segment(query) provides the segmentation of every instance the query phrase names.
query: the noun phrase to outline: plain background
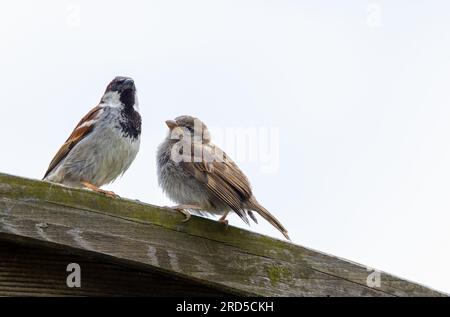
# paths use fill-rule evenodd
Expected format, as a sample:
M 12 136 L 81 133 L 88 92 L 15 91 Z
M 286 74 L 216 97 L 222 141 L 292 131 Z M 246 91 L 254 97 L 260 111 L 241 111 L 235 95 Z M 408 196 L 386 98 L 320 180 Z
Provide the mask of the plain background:
M 54 154 L 83 115 L 97 104 L 108 82 L 116 75 L 132 76 L 137 84 L 144 125 L 140 154 L 125 176 L 108 187 L 122 196 L 160 205 L 171 204 L 158 187 L 155 168 L 155 150 L 167 131 L 164 120 L 183 114 L 194 114 L 216 129 L 253 127 L 279 132 L 270 150 L 278 155 L 278 163 L 272 171 L 263 171 L 261 159 L 237 161 L 251 181 L 257 198 L 286 225 L 294 242 L 374 267 L 450 293 L 449 223 L 450 219 L 450 4 L 446 1 L 267 1 L 29 1 L 19 1 L 0 4 L 0 98 L 1 172 L 41 179 Z M 281 238 L 277 231 L 262 220 L 248 229 Z M 235 216 L 230 218 L 232 225 L 247 227 Z

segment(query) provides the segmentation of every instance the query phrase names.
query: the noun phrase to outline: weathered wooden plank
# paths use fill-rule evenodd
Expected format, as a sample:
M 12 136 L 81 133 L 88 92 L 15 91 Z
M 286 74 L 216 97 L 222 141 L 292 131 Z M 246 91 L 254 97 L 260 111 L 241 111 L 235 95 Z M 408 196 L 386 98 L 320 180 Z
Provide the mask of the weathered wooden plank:
M 275 295 L 286 296 L 301 295 L 305 296 L 310 295 L 325 296 L 331 294 L 345 296 L 351 295 L 360 296 L 381 296 L 386 295 L 378 291 L 306 268 L 298 268 L 293 264 L 240 252 L 231 247 L 223 246 L 214 246 L 214 242 L 209 240 L 203 241 L 195 237 L 191 243 L 197 244 L 208 252 L 200 253 L 191 247 L 186 249 L 186 243 L 176 244 L 176 237 L 170 245 L 167 238 L 162 245 L 160 238 L 155 240 L 131 239 L 121 235 L 92 231 L 86 228 L 87 224 L 83 230 L 49 223 L 45 224 L 45 238 L 40 231 L 42 227 L 42 222 L 18 217 L 2 215 L 0 219 L 0 234 L 9 232 L 17 235 L 73 247 L 110 256 L 136 264 L 146 264 L 177 276 L 186 277 L 203 284 L 243 295 Z M 145 235 L 145 231 L 150 232 L 149 237 L 156 233 L 164 238 L 164 233 L 160 234 L 160 230 L 141 224 L 137 224 L 129 229 Z M 97 219 L 96 223 L 102 223 L 106 228 L 114 230 L 124 227 L 104 219 Z M 116 219 L 122 223 L 125 220 Z M 94 219 L 88 219 L 89 223 Z M 138 226 L 144 226 L 143 230 Z
M 420 285 L 406 281 L 382 272 L 380 288 L 369 288 L 366 284 L 368 273 L 366 267 L 309 249 L 233 227 L 226 229 L 216 222 L 195 216 L 187 223 L 180 222 L 182 218 L 178 213 L 158 207 L 124 199 L 112 199 L 87 191 L 0 174 L 0 232 L 27 237 L 60 245 L 99 253 L 135 264 L 141 264 L 215 287 L 223 287 L 232 292 L 250 295 L 307 296 L 439 296 L 443 294 Z
M 222 296 L 231 294 L 187 280 L 175 278 L 171 275 L 152 271 L 146 271 L 109 263 L 95 257 L 89 257 L 86 253 L 76 254 L 68 252 L 68 250 L 30 246 L 16 242 L 0 241 L 0 296 L 165 296 Z M 81 267 L 82 279 L 81 288 L 69 288 L 66 284 L 67 273 L 66 268 L 69 263 L 78 263 Z

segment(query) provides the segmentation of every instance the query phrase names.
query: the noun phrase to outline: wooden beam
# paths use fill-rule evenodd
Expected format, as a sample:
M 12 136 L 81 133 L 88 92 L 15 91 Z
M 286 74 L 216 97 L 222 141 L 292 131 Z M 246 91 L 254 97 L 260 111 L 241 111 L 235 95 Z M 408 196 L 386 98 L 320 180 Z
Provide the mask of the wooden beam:
M 83 251 L 77 252 L 68 249 L 45 247 L 31 243 L 22 243 L 25 241 L 0 241 L 0 296 L 134 296 L 169 296 L 188 297 L 193 295 L 200 296 L 227 296 L 234 295 L 189 280 L 175 277 L 170 274 L 166 274 L 152 270 L 145 270 L 115 263 L 111 263 L 106 259 L 101 259 L 95 254 L 89 254 Z M 68 274 L 66 270 L 69 263 L 77 263 L 81 269 L 81 287 L 67 287 L 66 280 Z
M 186 223 L 181 222 L 183 218 L 179 213 L 159 207 L 125 199 L 114 199 L 92 192 L 4 174 L 0 174 L 0 239 L 30 241 L 43 245 L 91 253 L 103 259 L 145 269 L 154 270 L 192 281 L 227 293 L 240 295 L 279 296 L 447 296 L 442 293 L 380 271 L 381 282 L 379 286 L 371 287 L 367 285 L 368 272 L 367 267 L 297 245 L 233 227 L 226 229 L 223 225 L 208 219 L 194 216 Z

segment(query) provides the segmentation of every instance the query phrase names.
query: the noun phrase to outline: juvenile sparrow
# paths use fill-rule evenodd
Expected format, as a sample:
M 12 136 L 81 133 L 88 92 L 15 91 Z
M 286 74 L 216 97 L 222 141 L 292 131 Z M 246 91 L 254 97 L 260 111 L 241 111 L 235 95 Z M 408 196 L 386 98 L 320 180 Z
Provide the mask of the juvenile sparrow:
M 286 229 L 271 213 L 258 203 L 253 195 L 248 179 L 233 161 L 219 148 L 211 142 L 211 137 L 206 125 L 198 119 L 190 116 L 181 116 L 173 120 L 165 121 L 170 131 L 165 139 L 158 148 L 157 157 L 157 164 L 158 180 L 160 185 L 169 198 L 180 205 L 172 207 L 186 215 L 186 222 L 190 217 L 189 209 L 223 216 L 218 221 L 228 225 L 226 218 L 230 211 L 234 211 L 245 223 L 250 224 L 247 215 L 254 221 L 258 222 L 252 211 L 255 211 L 280 231 L 286 238 L 290 240 Z
M 83 117 L 67 140 L 54 157 L 45 175 L 44 180 L 63 184 L 74 187 L 86 188 L 115 197 L 113 192 L 101 190 L 101 186 L 110 183 L 127 170 L 135 158 L 139 150 L 141 129 L 141 117 L 139 113 L 135 85 L 133 79 L 125 77 L 116 77 L 108 86 L 98 106 L 94 107 L 87 115 Z

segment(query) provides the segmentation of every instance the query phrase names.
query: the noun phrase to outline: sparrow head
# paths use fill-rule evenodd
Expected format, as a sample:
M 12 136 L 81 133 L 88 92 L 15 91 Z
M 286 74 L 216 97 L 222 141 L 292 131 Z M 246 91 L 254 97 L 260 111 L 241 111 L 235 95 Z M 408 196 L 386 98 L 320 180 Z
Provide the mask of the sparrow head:
M 183 115 L 178 117 L 173 120 L 167 120 L 165 124 L 169 127 L 170 131 L 169 135 L 173 135 L 175 134 L 179 135 L 183 135 L 183 138 L 190 137 L 188 138 L 193 138 L 197 140 L 201 139 L 203 143 L 208 143 L 211 141 L 211 137 L 209 131 L 207 127 L 200 119 L 187 115 Z
M 107 87 L 105 92 L 102 98 L 101 102 L 110 105 L 110 106 L 121 107 L 138 110 L 138 104 L 136 94 L 136 89 L 133 78 L 125 77 L 118 76 L 111 81 Z

